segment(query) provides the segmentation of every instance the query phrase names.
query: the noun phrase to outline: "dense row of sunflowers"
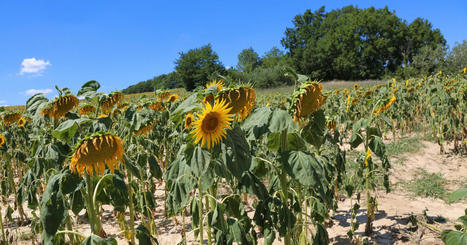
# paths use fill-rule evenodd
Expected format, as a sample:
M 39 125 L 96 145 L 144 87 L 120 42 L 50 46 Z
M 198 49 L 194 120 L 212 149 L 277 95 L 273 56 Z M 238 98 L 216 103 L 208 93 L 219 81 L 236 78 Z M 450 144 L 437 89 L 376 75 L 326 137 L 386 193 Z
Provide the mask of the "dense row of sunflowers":
M 49 101 L 43 94 L 36 94 L 27 101 L 25 111 L 2 111 L 3 125 L 0 130 L 1 192 L 9 214 L 17 210 L 21 224 L 30 223 L 33 233 L 42 233 L 41 239 L 44 244 L 83 243 L 115 244 L 115 238 L 105 232 L 101 220 L 103 205 L 111 205 L 122 230 L 121 235 L 132 244 L 155 244 L 160 230 L 154 219 L 157 205 L 164 205 L 164 216 L 181 218 L 180 244 L 196 242 L 212 244 L 270 244 L 279 239 L 285 244 L 328 244 L 329 240 L 325 224 L 332 210 L 336 210 L 338 195 L 346 194 L 352 201 L 349 238 L 359 240 L 354 231 L 360 226 L 355 217 L 362 201 L 367 205 L 365 233 L 371 234 L 377 202 L 374 192 L 378 187 L 377 177 L 382 177 L 384 188 L 389 191 L 388 171 L 390 166 L 383 141 L 384 135 L 389 132 L 395 136 L 414 129 L 416 125 L 427 125 L 443 150 L 445 139 L 454 142 L 456 151 L 466 153 L 466 121 L 467 81 L 465 75 L 445 76 L 439 75 L 400 82 L 395 80 L 372 87 L 361 87 L 357 84 L 351 89 L 324 90 L 322 84 L 297 76 L 297 86 L 293 94 L 258 95 L 250 85 L 213 81 L 187 97 L 181 97 L 173 91 L 156 91 L 154 97 L 128 102 L 119 91 L 108 94 L 98 91 L 100 85 L 94 81 L 86 82 L 75 96 L 69 89 L 58 89 L 59 96 Z M 77 230 L 78 216 L 86 213 L 93 234 L 87 238 Z M 1 242 L 8 243 L 15 239 L 0 218 Z M 353 149 L 364 146 L 355 159 L 346 157 L 346 144 Z M 155 192 L 162 187 L 165 194 L 163 204 L 156 202 Z M 23 209 L 24 204 L 41 215 L 29 217 Z M 191 216 L 191 230 L 186 230 L 185 215 Z M 14 195 L 15 209 L 4 200 Z M 359 166 L 357 171 L 346 168 L 350 161 Z M 247 216 L 247 206 L 254 208 L 254 215 Z

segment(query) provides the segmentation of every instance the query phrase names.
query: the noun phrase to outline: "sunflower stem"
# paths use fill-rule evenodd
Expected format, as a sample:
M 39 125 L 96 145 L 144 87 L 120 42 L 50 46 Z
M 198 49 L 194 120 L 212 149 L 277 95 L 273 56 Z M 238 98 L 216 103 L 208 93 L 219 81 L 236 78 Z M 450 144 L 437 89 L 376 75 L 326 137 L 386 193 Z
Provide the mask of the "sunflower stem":
M 207 229 L 208 241 L 208 245 L 212 245 L 212 239 L 211 241 L 212 237 L 211 230 L 209 219 L 207 217 Z M 206 210 L 207 214 L 210 210 L 210 206 L 208 198 L 208 196 L 205 196 L 206 208 Z
M 199 223 L 200 245 L 203 244 L 204 244 L 204 229 L 203 229 L 204 224 L 203 219 L 204 221 L 203 208 L 203 194 L 201 188 L 201 180 L 198 180 L 199 202 L 200 200 L 199 211 L 199 219 L 200 217 Z
M 132 245 L 136 244 L 135 241 L 135 234 L 134 227 L 135 215 L 134 211 L 133 190 L 130 184 L 131 182 L 132 176 L 130 172 L 128 170 L 128 181 L 129 197 L 130 221 L 130 240 Z
M 286 174 L 284 169 L 281 169 L 281 170 L 279 174 L 279 179 L 281 190 L 281 198 L 284 205 L 288 206 L 288 183 Z M 279 152 L 285 152 L 287 148 L 287 133 L 288 135 L 287 129 L 284 129 L 281 133 L 280 143 L 281 142 L 280 148 Z M 284 240 L 284 244 L 287 245 L 291 244 L 291 235 L 290 224 L 287 223 L 287 229 Z
M 6 238 L 5 233 L 3 222 L 3 217 L 2 212 L 0 207 L 0 228 L 2 232 L 2 242 L 6 242 Z
M 91 229 L 92 233 L 97 235 L 100 236 L 102 235 L 102 228 L 100 220 L 98 216 L 97 215 L 95 203 L 93 202 L 92 195 L 94 190 L 91 176 L 87 174 L 85 174 L 86 178 L 86 182 L 87 192 L 85 197 L 87 206 L 87 211 L 89 219 L 91 225 Z

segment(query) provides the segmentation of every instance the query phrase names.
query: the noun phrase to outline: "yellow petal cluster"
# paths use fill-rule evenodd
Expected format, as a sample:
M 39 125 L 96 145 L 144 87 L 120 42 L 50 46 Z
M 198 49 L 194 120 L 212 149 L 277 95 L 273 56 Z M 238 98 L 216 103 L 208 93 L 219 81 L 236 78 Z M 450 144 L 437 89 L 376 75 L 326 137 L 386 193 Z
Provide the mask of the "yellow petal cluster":
M 24 127 L 26 123 L 26 119 L 23 117 L 21 117 L 18 121 L 18 126 L 19 128 Z
M 93 105 L 86 105 L 82 106 L 79 110 L 79 114 L 82 115 L 87 115 L 91 113 L 93 113 L 97 110 L 96 109 Z
M 190 129 L 192 126 L 194 119 L 194 117 L 192 113 L 191 112 L 186 115 L 184 125 L 186 129 Z
M 152 124 L 149 124 L 143 127 L 139 127 L 141 128 L 134 133 L 137 135 L 147 135 L 151 130 L 152 132 L 153 126 Z
M 13 123 L 18 122 L 18 121 L 21 117 L 21 114 L 19 113 L 13 113 L 9 114 L 6 114 L 3 119 L 3 122 L 5 126 L 7 126 Z
M 120 92 L 116 92 L 111 94 L 110 94 L 108 98 L 103 102 L 101 108 L 102 108 L 102 112 L 106 114 L 110 113 L 111 108 L 115 105 L 119 103 L 123 100 L 123 96 Z
M 371 156 L 371 153 L 370 148 L 368 148 L 366 154 L 365 161 L 364 162 L 366 167 L 368 167 L 368 161 Z
M 107 166 L 112 172 L 116 169 L 120 169 L 118 163 L 123 161 L 123 153 L 124 155 L 123 142 L 119 137 L 107 134 L 105 135 L 95 136 L 83 141 L 76 150 L 73 155 L 70 165 L 70 170 L 75 173 L 77 173 L 82 177 L 85 173 L 91 176 L 95 175 L 102 176 Z
M 242 121 L 248 116 L 255 105 L 256 94 L 254 89 L 246 87 L 240 87 L 240 88 L 228 90 L 219 95 L 219 99 L 225 101 L 227 105 L 231 108 L 230 113 L 235 114 L 238 121 Z
M 396 98 L 394 94 L 389 101 L 387 102 L 389 103 L 387 103 L 376 110 L 375 109 L 374 114 L 378 115 L 382 112 L 389 109 L 393 104 L 396 100 Z
M 230 114 L 231 108 L 229 108 L 227 103 L 223 100 L 217 100 L 213 105 L 206 103 L 200 114 L 197 115 L 199 119 L 193 122 L 193 129 L 191 132 L 194 136 L 196 145 L 201 141 L 201 146 L 204 147 L 205 146 L 209 149 L 213 147 L 222 141 L 226 134 L 226 129 L 230 128 L 231 123 L 233 114 Z
M 55 100 L 51 108 L 49 109 L 44 109 L 46 110 L 41 113 L 46 114 L 50 117 L 52 117 L 56 120 L 58 120 L 61 118 L 68 112 L 72 110 L 76 107 L 78 106 L 79 102 L 78 98 L 72 95 L 60 97 L 56 100 Z
M 179 97 L 178 94 L 172 94 L 167 100 L 167 102 L 172 102 L 172 103 L 176 101 Z
M 224 84 L 223 81 L 219 80 L 220 81 L 214 80 L 213 79 L 210 83 L 206 84 L 206 87 L 205 92 L 209 87 L 214 86 L 216 86 L 216 88 L 218 92 L 222 90 L 224 88 Z
M 295 102 L 294 121 L 299 121 L 303 117 L 311 115 L 321 108 L 326 101 L 326 97 L 322 95 L 322 84 L 316 82 L 312 82 L 304 88 L 306 90 L 300 94 Z

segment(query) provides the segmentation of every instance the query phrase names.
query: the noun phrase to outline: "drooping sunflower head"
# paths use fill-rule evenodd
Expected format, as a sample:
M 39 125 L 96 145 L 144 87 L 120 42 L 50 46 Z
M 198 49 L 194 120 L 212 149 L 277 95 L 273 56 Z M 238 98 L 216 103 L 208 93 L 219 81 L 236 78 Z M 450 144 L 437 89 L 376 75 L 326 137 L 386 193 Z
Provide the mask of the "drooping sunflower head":
M 68 112 L 72 110 L 76 107 L 78 106 L 79 102 L 78 98 L 75 96 L 71 95 L 67 95 L 67 96 L 58 97 L 53 103 L 51 110 L 49 114 L 52 117 L 56 120 L 58 120 L 64 116 Z
M 351 106 L 353 106 L 357 104 L 359 102 L 360 98 L 359 97 L 355 97 L 357 98 L 352 99 L 351 104 Z
M 394 104 L 396 100 L 396 96 L 394 95 L 393 95 L 388 102 L 379 108 L 374 111 L 373 113 L 377 115 L 378 115 L 382 112 L 387 110 Z
M 226 134 L 226 129 L 230 128 L 231 122 L 233 119 L 231 113 L 230 115 L 231 108 L 229 108 L 227 103 L 223 100 L 217 100 L 213 105 L 206 103 L 200 114 L 197 114 L 198 120 L 193 122 L 193 129 L 190 133 L 194 134 L 195 140 L 196 145 L 201 141 L 201 146 L 204 147 L 205 146 L 209 149 L 213 147 L 222 141 Z
M 6 140 L 4 136 L 0 134 L 0 147 L 2 147 L 6 142 Z
M 331 120 L 326 123 L 326 127 L 331 130 L 334 130 L 336 127 L 336 121 L 333 119 Z
M 77 173 L 81 176 L 85 174 L 91 176 L 95 175 L 102 176 L 106 168 L 109 168 L 112 172 L 116 169 L 120 169 L 118 163 L 122 161 L 124 152 L 122 140 L 118 137 L 110 134 L 98 134 L 86 138 L 80 142 L 72 157 L 72 159 L 69 167 L 72 172 Z
M 79 110 L 79 114 L 82 115 L 87 115 L 95 112 L 96 111 L 96 107 L 92 105 L 86 104 L 88 105 L 83 105 Z
M 3 118 L 3 122 L 5 126 L 7 126 L 13 123 L 18 122 L 21 117 L 21 114 L 18 112 L 11 112 L 6 114 L 5 114 Z
M 311 115 L 320 109 L 325 102 L 326 101 L 326 97 L 322 95 L 322 84 L 315 81 L 313 82 L 309 81 L 304 83 L 294 92 L 293 97 L 293 101 L 294 117 L 294 121 L 299 122 L 301 118 L 306 116 Z
M 221 91 L 224 87 L 224 84 L 222 80 L 216 81 L 218 80 L 212 80 L 210 83 L 206 84 L 206 88 L 205 91 L 211 87 L 213 86 L 217 86 L 216 87 L 217 92 Z
M 103 113 L 104 113 L 108 114 L 111 110 L 114 105 L 118 104 L 123 100 L 123 96 L 122 93 L 118 92 L 113 92 L 103 99 L 102 106 L 101 106 Z
M 163 106 L 162 102 L 157 102 L 150 104 L 148 107 L 148 108 L 153 110 L 156 111 L 162 111 L 164 110 L 164 106 Z
M 17 122 L 19 128 L 24 127 L 26 123 L 26 119 L 23 117 L 22 117 L 18 120 L 18 124 Z
M 225 101 L 230 109 L 231 107 L 230 113 L 235 114 L 238 121 L 242 121 L 248 116 L 255 105 L 256 94 L 254 89 L 250 88 L 246 86 L 239 86 L 241 87 L 229 89 L 222 92 L 218 97 L 218 99 Z
M 160 91 L 156 91 L 156 95 L 158 96 L 159 101 L 161 101 L 161 102 L 165 100 L 171 96 L 171 93 L 167 91 L 162 91 L 158 90 Z
M 188 129 L 192 128 L 193 120 L 194 122 L 194 117 L 192 113 L 190 112 L 186 115 L 184 125 L 186 129 Z
M 167 102 L 171 102 L 172 103 L 176 101 L 179 97 L 178 94 L 174 94 L 170 95 L 170 96 L 167 100 Z
M 141 128 L 134 133 L 137 135 L 143 135 L 143 136 L 148 134 L 153 129 L 153 125 L 154 124 L 150 123 L 148 125 L 140 127 Z

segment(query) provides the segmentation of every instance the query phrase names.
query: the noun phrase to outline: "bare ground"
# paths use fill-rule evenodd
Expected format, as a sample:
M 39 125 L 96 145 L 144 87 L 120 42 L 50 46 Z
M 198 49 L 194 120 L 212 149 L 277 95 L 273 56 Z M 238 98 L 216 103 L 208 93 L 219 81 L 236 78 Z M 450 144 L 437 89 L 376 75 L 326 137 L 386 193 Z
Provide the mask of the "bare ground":
M 410 180 L 417 171 L 423 169 L 430 173 L 440 173 L 448 180 L 447 189 L 451 191 L 460 187 L 459 185 L 467 180 L 467 157 L 447 154 L 440 155 L 438 145 L 427 141 L 422 141 L 423 146 L 418 152 L 400 156 L 405 160 L 401 163 L 393 165 L 390 180 L 393 185 L 393 190 L 390 194 L 383 191 L 377 191 L 378 206 L 373 227 L 373 234 L 368 239 L 375 244 L 443 244 L 439 237 L 439 233 L 429 228 L 420 225 L 416 229 L 409 221 L 409 216 L 414 215 L 420 218 L 428 217 L 428 222 L 434 220 L 433 225 L 442 229 L 452 228 L 456 219 L 463 214 L 467 204 L 465 200 L 451 205 L 439 199 L 415 197 L 397 183 Z M 163 193 L 162 189 L 156 192 L 158 205 L 157 214 L 155 218 L 158 229 L 158 239 L 160 244 L 177 244 L 181 239 L 181 217 L 173 218 L 167 218 L 163 215 Z M 332 244 L 351 244 L 346 234 L 350 228 L 350 199 L 342 198 L 339 202 L 339 207 L 330 220 L 328 230 Z M 13 239 L 13 244 L 40 244 L 40 235 L 32 235 L 31 230 L 31 224 L 24 225 L 19 227 L 11 222 L 6 222 L 6 228 Z M 115 220 L 110 206 L 103 206 L 102 210 L 103 218 L 103 228 L 110 237 L 115 237 L 119 244 L 128 244 L 123 235 L 119 223 Z M 364 230 L 366 219 L 365 200 L 361 200 L 361 206 L 357 218 L 361 224 L 355 234 L 364 239 Z M 83 216 L 79 218 L 73 215 L 74 228 L 84 235 L 90 235 L 90 227 Z M 193 235 L 189 233 L 191 220 L 187 217 L 185 221 L 189 244 L 194 244 Z M 8 205 L 2 204 L 2 213 L 4 216 L 8 206 L 14 207 L 13 198 L 9 198 Z M 13 219 L 18 220 L 18 212 L 14 210 Z M 28 217 L 32 217 L 31 210 L 25 209 Z M 278 240 L 273 244 L 282 244 Z

